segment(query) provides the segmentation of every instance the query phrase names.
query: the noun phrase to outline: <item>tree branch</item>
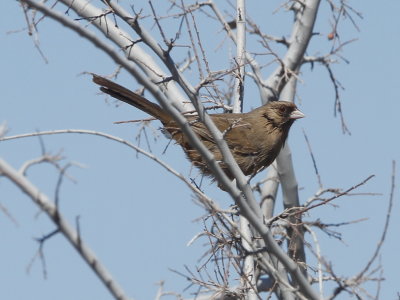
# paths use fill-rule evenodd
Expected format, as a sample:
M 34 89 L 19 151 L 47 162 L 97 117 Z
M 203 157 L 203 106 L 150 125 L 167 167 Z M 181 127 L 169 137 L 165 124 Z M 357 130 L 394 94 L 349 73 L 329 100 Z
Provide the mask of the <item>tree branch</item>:
M 131 299 L 126 296 L 123 290 L 113 278 L 109 271 L 101 263 L 90 248 L 83 242 L 78 234 L 57 209 L 54 203 L 25 177 L 6 162 L 0 158 L 0 174 L 1 174 L 7 177 L 14 183 L 38 205 L 42 211 L 44 211 L 59 229 L 71 244 L 77 251 L 94 272 L 98 278 L 102 281 L 114 298 L 120 300 L 126 300 Z

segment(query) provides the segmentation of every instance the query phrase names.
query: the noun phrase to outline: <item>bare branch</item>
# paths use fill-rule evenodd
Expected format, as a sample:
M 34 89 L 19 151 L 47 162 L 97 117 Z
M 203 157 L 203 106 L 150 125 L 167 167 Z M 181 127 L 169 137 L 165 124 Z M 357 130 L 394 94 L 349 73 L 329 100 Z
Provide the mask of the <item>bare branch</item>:
M 319 206 L 324 205 L 344 195 L 346 195 L 353 190 L 354 190 L 363 185 L 368 181 L 374 177 L 375 177 L 375 175 L 371 175 L 359 183 L 349 188 L 343 192 L 341 192 L 336 195 L 317 204 L 309 206 L 299 210 L 300 211 L 296 213 L 301 213 L 301 214 L 315 208 Z
M 233 113 L 242 112 L 243 104 L 244 91 L 245 69 L 246 38 L 246 15 L 245 4 L 244 0 L 237 0 L 236 17 L 237 35 L 236 42 L 236 46 L 237 50 L 236 57 L 236 63 L 238 67 L 237 72 L 235 72 L 235 80 L 233 109 Z
M 369 270 L 371 266 L 378 256 L 380 252 L 382 246 L 385 240 L 386 236 L 389 226 L 393 204 L 394 193 L 395 187 L 396 163 L 395 160 L 394 162 L 393 160 L 392 164 L 391 185 L 389 199 L 389 203 L 387 211 L 386 218 L 384 226 L 381 237 L 378 243 L 374 253 L 362 271 L 357 275 L 355 280 L 357 281 L 365 275 Z
M 9 178 L 14 183 L 38 205 L 42 211 L 44 211 L 59 229 L 71 244 L 75 248 L 85 261 L 88 264 L 114 297 L 119 300 L 127 300 L 129 299 L 123 290 L 113 278 L 109 271 L 103 266 L 91 249 L 79 239 L 77 233 L 57 209 L 53 202 L 37 188 L 24 176 L 0 158 L 0 173 Z
M 307 0 L 302 3 L 296 2 L 296 21 L 294 25 L 290 39 L 290 45 L 286 54 L 282 60 L 283 64 L 276 69 L 263 84 L 266 88 L 265 92 L 268 99 L 277 99 L 285 85 L 286 85 L 292 74 L 291 72 L 295 73 L 301 63 L 310 39 L 313 33 L 313 29 L 317 14 L 320 0 Z M 289 77 L 285 75 L 289 73 Z
M 323 184 L 322 183 L 320 174 L 319 174 L 316 162 L 314 155 L 312 151 L 311 145 L 306 134 L 304 128 L 303 130 L 303 134 L 305 138 L 310 155 L 312 160 L 316 176 L 318 181 L 319 187 L 321 189 L 323 188 Z

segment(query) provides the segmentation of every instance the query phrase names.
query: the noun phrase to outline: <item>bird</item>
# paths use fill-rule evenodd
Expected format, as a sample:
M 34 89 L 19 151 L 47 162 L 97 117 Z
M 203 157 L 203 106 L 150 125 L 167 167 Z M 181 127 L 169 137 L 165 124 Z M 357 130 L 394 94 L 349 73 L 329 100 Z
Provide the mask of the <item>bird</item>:
M 228 113 L 210 114 L 211 119 L 219 130 L 224 134 L 224 138 L 237 163 L 244 174 L 252 177 L 270 165 L 278 155 L 288 137 L 289 130 L 295 120 L 306 117 L 294 103 L 286 101 L 271 101 L 264 105 L 245 113 Z M 213 174 L 199 153 L 189 142 L 174 119 L 158 105 L 114 82 L 96 74 L 92 74 L 94 83 L 100 86 L 101 91 L 113 97 L 137 108 L 157 119 L 163 124 L 164 129 L 176 143 L 180 145 L 193 165 L 199 168 L 204 175 L 213 178 Z M 222 155 L 211 134 L 205 126 L 196 115 L 184 115 L 192 129 L 206 147 L 213 155 L 215 159 L 230 180 L 235 178 L 223 160 Z

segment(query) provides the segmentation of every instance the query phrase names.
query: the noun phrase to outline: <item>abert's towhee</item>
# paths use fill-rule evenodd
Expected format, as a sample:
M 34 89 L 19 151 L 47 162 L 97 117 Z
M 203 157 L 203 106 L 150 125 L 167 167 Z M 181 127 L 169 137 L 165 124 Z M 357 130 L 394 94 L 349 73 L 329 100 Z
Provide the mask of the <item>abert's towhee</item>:
M 212 120 L 220 131 L 224 134 L 224 138 L 239 166 L 245 175 L 254 175 L 271 164 L 276 158 L 284 144 L 291 126 L 296 119 L 303 118 L 304 114 L 293 103 L 284 101 L 273 101 L 247 113 L 232 113 L 210 114 Z M 164 111 L 160 106 L 129 90 L 101 76 L 93 75 L 93 81 L 101 86 L 100 90 L 111 96 L 138 108 L 161 121 L 166 131 L 170 133 L 172 137 L 183 149 L 188 157 L 205 175 L 212 176 L 211 172 L 199 154 L 190 144 L 178 125 L 169 114 Z M 191 127 L 203 143 L 213 155 L 229 178 L 234 179 L 223 160 L 219 149 L 210 133 L 203 123 L 199 121 L 197 115 L 187 115 L 186 117 Z

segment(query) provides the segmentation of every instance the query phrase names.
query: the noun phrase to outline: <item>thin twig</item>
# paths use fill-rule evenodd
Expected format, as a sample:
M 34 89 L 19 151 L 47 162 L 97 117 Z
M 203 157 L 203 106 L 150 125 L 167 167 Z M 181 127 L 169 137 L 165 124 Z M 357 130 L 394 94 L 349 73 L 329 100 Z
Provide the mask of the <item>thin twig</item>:
M 318 181 L 319 187 L 321 189 L 323 188 L 323 184 L 322 183 L 320 174 L 319 174 L 315 158 L 312 150 L 311 145 L 304 129 L 303 130 L 303 134 L 305 138 L 308 148 L 313 164 L 316 176 Z
M 357 275 L 356 280 L 357 280 L 364 276 L 364 275 L 370 268 L 373 262 L 375 261 L 379 254 L 385 240 L 388 231 L 391 215 L 393 204 L 395 185 L 396 166 L 396 162 L 392 160 L 391 188 L 390 189 L 389 202 L 384 226 L 381 237 L 373 254 L 371 258 L 366 265 L 362 271 Z

